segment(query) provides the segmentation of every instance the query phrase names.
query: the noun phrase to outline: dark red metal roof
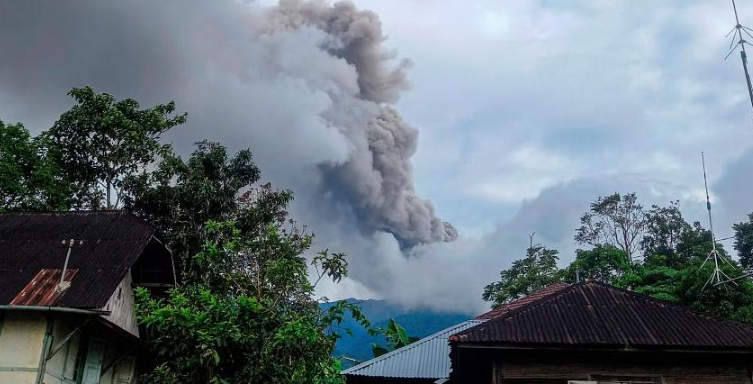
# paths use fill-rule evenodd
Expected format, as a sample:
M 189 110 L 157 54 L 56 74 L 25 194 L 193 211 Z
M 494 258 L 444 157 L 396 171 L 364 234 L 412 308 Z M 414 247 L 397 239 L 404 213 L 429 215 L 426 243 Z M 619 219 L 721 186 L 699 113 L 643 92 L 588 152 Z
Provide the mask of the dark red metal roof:
M 484 344 L 502 347 L 547 347 L 634 348 L 660 348 L 695 350 L 753 350 L 753 326 L 742 323 L 722 319 L 681 306 L 597 282 L 587 282 L 576 284 L 551 294 L 544 298 L 519 307 L 491 320 L 450 337 L 451 341 L 461 344 Z
M 557 292 L 570 286 L 570 284 L 562 282 L 558 282 L 550 285 L 522 298 L 503 305 L 490 311 L 475 317 L 476 320 L 492 319 L 493 318 L 498 317 L 510 311 L 528 304 Z
M 9 305 L 38 306 L 56 306 L 58 299 L 65 292 L 58 287 L 61 281 L 60 277 L 62 273 L 62 269 L 42 269 L 37 274 L 14 298 Z M 64 281 L 72 284 L 74 278 L 78 271 L 77 269 L 67 269 Z
M 0 305 L 9 305 L 37 278 L 44 280 L 47 275 L 39 276 L 42 270 L 62 270 L 68 248 L 63 242 L 74 238 L 77 242 L 71 253 L 68 268 L 77 270 L 70 287 L 56 301 L 55 306 L 88 309 L 97 309 L 103 307 L 120 282 L 151 240 L 155 229 L 129 212 L 108 211 L 86 212 L 27 213 L 0 213 Z M 61 272 L 57 272 L 58 280 Z

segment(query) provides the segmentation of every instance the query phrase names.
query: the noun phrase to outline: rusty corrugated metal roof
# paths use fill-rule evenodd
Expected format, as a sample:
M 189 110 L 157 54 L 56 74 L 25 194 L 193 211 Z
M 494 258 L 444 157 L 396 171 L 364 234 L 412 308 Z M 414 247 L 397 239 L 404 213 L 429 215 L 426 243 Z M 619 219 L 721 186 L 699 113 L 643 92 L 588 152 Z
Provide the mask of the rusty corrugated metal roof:
M 9 305 L 32 306 L 52 306 L 56 305 L 58 300 L 63 293 L 58 287 L 62 271 L 61 269 L 42 269 L 37 274 L 14 298 Z M 78 271 L 77 269 L 67 269 L 64 281 L 71 283 Z
M 548 296 L 553 293 L 557 292 L 570 286 L 570 284 L 562 282 L 558 282 L 550 285 L 520 299 L 511 302 L 494 309 L 476 317 L 477 320 L 484 319 L 489 319 L 498 317 L 510 311 L 528 304 L 532 302 Z
M 83 245 L 78 244 L 71 252 L 68 268 L 78 270 L 74 282 L 57 301 L 56 306 L 86 309 L 97 309 L 103 307 L 120 282 L 151 240 L 155 229 L 129 212 L 117 211 L 80 212 L 18 213 L 0 213 L 0 305 L 7 305 L 44 269 L 62 269 L 68 248 L 62 244 L 65 239 L 85 240 Z
M 520 347 L 555 346 L 559 347 L 578 346 L 594 348 L 625 348 L 705 350 L 753 350 L 753 326 L 746 324 L 718 318 L 681 306 L 598 282 L 576 284 L 533 302 L 510 311 L 503 315 L 450 337 L 451 341 L 462 344 L 489 344 L 497 346 Z
M 479 320 L 469 320 L 426 337 L 413 343 L 357 365 L 343 371 L 342 374 L 347 375 L 376 377 L 437 379 L 448 378 L 450 371 L 450 349 L 448 337 L 454 333 L 467 329 L 483 322 Z

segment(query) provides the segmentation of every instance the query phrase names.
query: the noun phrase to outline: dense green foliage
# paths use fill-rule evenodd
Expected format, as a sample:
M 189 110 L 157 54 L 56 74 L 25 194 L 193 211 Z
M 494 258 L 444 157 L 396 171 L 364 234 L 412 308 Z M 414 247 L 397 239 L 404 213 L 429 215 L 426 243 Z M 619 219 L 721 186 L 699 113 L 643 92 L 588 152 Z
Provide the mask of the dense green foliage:
M 631 271 L 631 265 L 628 261 L 623 251 L 612 245 L 606 245 L 598 244 L 594 248 L 587 250 L 580 249 L 576 250 L 576 255 L 575 259 L 568 267 L 561 271 L 558 277 L 568 282 L 575 282 L 587 278 L 596 281 L 612 284 L 614 284 L 618 278 Z
M 526 258 L 514 261 L 511 267 L 500 272 L 500 280 L 486 286 L 483 293 L 484 300 L 493 302 L 495 307 L 523 297 L 551 284 L 559 279 L 559 271 L 557 267 L 558 251 L 548 249 L 540 245 L 531 244 L 527 250 Z
M 690 224 L 683 218 L 676 200 L 665 207 L 655 206 L 645 211 L 638 202 L 635 194 L 622 195 L 618 193 L 605 197 L 601 197 L 591 204 L 591 210 L 582 216 L 581 227 L 577 229 L 574 239 L 577 243 L 592 245 L 591 249 L 578 249 L 574 260 L 565 268 L 558 270 L 553 261 L 539 258 L 529 249 L 525 258 L 514 262 L 509 269 L 501 271 L 501 279 L 486 286 L 482 297 L 496 307 L 554 282 L 561 281 L 572 283 L 588 279 L 604 282 L 727 318 L 753 323 L 753 282 L 734 260 L 726 252 L 722 244 L 712 244 L 712 234 L 697 222 Z M 749 223 L 735 224 L 736 246 L 742 263 L 749 263 L 750 238 Z M 717 285 L 710 277 L 714 271 L 713 262 L 705 262 L 715 246 L 723 272 L 735 281 Z M 638 260 L 628 255 L 642 251 L 643 257 Z
M 209 222 L 206 227 L 207 239 L 204 249 L 193 257 L 193 266 L 186 276 L 186 284 L 172 291 L 168 300 L 153 300 L 145 290 L 138 291 L 141 320 L 146 326 L 156 358 L 155 369 L 145 377 L 149 383 L 333 383 L 340 382 L 338 362 L 330 357 L 334 342 L 339 335 L 326 332 L 331 323 L 341 317 L 345 307 L 339 304 L 322 313 L 312 296 L 314 287 L 308 280 L 306 259 L 301 254 L 310 247 L 312 237 L 291 226 L 285 228 L 281 223 L 259 223 L 263 234 L 247 238 L 234 222 L 217 223 Z M 338 281 L 348 271 L 342 255 L 323 252 L 313 259 L 323 275 Z
M 171 116 L 175 109 L 174 103 L 161 104 L 147 109 L 140 109 L 139 103 L 132 99 L 116 100 L 111 94 L 94 92 L 92 87 L 73 88 L 68 94 L 75 100 L 75 106 L 63 113 L 53 127 L 42 135 L 47 144 L 48 156 L 52 157 L 74 187 L 72 191 L 72 207 L 93 209 L 106 208 L 111 209 L 119 207 L 129 178 L 146 171 L 146 167 L 162 156 L 170 153 L 171 146 L 159 143 L 160 135 L 173 127 L 186 122 L 186 114 Z
M 180 256 L 179 262 L 184 272 L 190 270 L 193 262 L 192 256 L 202 250 L 204 233 L 205 222 L 235 220 L 238 227 L 246 235 L 260 235 L 259 224 L 284 221 L 287 213 L 286 206 L 292 199 L 292 193 L 286 190 L 274 191 L 269 184 L 257 186 L 261 176 L 260 171 L 253 161 L 250 150 L 244 150 L 229 156 L 225 147 L 215 142 L 202 141 L 197 144 L 197 148 L 186 161 L 173 154 L 165 155 L 153 172 L 141 174 L 131 179 L 125 202 L 125 206 L 157 227 L 165 235 L 174 253 Z M 248 209 L 249 203 L 253 203 L 254 209 Z
M 409 336 L 405 329 L 393 319 L 390 319 L 387 327 L 377 327 L 374 331 L 383 335 L 384 335 L 387 341 L 387 346 L 382 346 L 376 343 L 372 344 L 372 352 L 374 357 L 377 357 L 396 349 L 401 348 L 419 340 L 419 337 Z
M 679 201 L 672 201 L 668 207 L 662 207 L 655 205 L 645 215 L 646 232 L 640 243 L 643 250 L 643 257 L 644 263 L 658 262 L 673 268 L 681 268 L 685 266 L 693 255 L 693 251 L 687 249 L 687 244 L 692 243 L 688 241 L 687 236 L 692 233 L 690 224 L 685 221 L 679 209 Z
M 734 224 L 733 228 L 735 233 L 735 237 L 734 248 L 738 253 L 741 265 L 747 269 L 753 269 L 753 212 L 748 216 L 748 221 Z
M 16 124 L 6 125 L 0 120 L 0 205 L 0 210 L 58 210 L 67 209 L 70 204 L 70 186 L 66 178 L 61 176 L 61 171 L 55 162 L 51 161 L 42 138 L 32 138 L 22 124 Z
M 260 173 L 247 149 L 230 156 L 220 143 L 201 142 L 186 162 L 159 140 L 162 134 L 185 121 L 186 114 L 173 115 L 176 106 L 171 102 L 142 110 L 134 99 L 117 101 L 112 95 L 95 93 L 90 87 L 72 89 L 75 105 L 61 116 L 51 129 L 32 139 L 22 125 L 0 125 L 0 196 L 3 210 L 128 209 L 154 225 L 178 257 L 181 285 L 158 299 L 145 289 L 137 290 L 137 315 L 146 332 L 152 365 L 144 368 L 143 382 L 164 384 L 219 383 L 340 383 L 339 362 L 330 355 L 343 330 L 340 326 L 346 315 L 368 330 L 370 325 L 357 306 L 344 301 L 322 310 L 313 296 L 315 287 L 310 281 L 307 254 L 317 273 L 313 280 L 330 279 L 338 283 L 348 272 L 344 254 L 325 251 L 311 256 L 312 236 L 288 217 L 287 206 L 293 197 L 289 191 L 273 189 L 270 184 L 259 185 Z

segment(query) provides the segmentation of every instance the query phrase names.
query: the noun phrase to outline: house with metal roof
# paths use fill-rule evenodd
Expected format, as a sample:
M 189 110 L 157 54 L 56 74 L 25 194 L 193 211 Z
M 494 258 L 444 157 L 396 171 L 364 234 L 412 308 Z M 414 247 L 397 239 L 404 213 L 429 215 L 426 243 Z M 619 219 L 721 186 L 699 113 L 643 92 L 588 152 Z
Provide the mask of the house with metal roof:
M 373 384 L 443 383 L 448 380 L 450 373 L 450 348 L 448 339 L 451 335 L 481 324 L 488 320 L 501 315 L 519 307 L 536 301 L 569 286 L 567 283 L 555 283 L 518 300 L 513 301 L 469 320 L 455 325 L 424 338 L 418 341 L 342 371 L 348 384 Z
M 146 287 L 159 294 L 177 283 L 171 251 L 156 237 L 153 227 L 128 212 L 0 213 L 0 383 L 70 384 L 117 383 L 132 383 L 141 340 L 135 312 L 134 287 Z
M 360 384 L 383 383 L 397 384 L 410 383 L 429 383 L 442 382 L 449 378 L 450 364 L 448 339 L 450 335 L 472 327 L 481 323 L 486 320 L 469 320 L 450 327 L 405 346 L 347 369 L 342 372 L 348 384 Z
M 547 384 L 590 383 L 640 383 L 644 384 L 673 383 L 752 383 L 753 377 L 753 326 L 715 317 L 678 305 L 598 282 L 583 282 L 566 287 L 539 299 L 517 307 L 487 321 L 450 336 L 451 362 L 450 382 L 454 384 L 477 383 L 543 383 Z
M 477 316 L 475 319 L 480 320 L 487 320 L 501 316 L 513 310 L 531 303 L 566 288 L 570 286 L 570 284 L 563 282 L 556 282 L 519 299 L 506 303 L 483 314 Z

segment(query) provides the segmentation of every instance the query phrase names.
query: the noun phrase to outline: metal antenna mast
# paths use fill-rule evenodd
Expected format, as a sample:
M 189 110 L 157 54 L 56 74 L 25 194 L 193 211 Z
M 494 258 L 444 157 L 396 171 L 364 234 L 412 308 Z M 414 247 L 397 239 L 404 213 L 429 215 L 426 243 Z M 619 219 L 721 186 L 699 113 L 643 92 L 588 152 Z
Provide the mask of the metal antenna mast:
M 704 262 L 703 261 L 702 268 L 708 262 L 714 262 L 714 270 L 702 289 L 705 289 L 710 283 L 714 286 L 730 283 L 737 285 L 733 278 L 731 278 L 720 269 L 720 261 L 725 262 L 730 265 L 733 265 L 724 256 L 719 254 L 716 248 L 716 239 L 714 233 L 710 199 L 707 180 L 705 162 L 705 155 L 702 151 L 702 160 L 704 183 L 707 202 L 707 207 L 709 222 L 709 228 L 712 239 L 712 249 Z
M 65 290 L 70 286 L 70 282 L 65 280 L 67 269 L 68 264 L 70 257 L 72 249 L 76 246 L 76 239 L 70 239 L 69 241 L 63 240 L 62 243 L 63 246 L 67 247 L 67 252 L 62 271 L 61 272 L 61 278 L 60 282 L 57 286 L 57 290 L 61 292 Z M 78 246 L 83 245 L 84 241 L 80 239 Z
M 725 57 L 725 61 L 733 52 L 735 47 L 739 45 L 741 49 L 740 54 L 743 67 L 746 79 L 747 86 L 752 108 L 753 108 L 753 85 L 751 81 L 747 64 L 747 56 L 745 46 L 748 42 L 744 39 L 743 34 L 744 33 L 753 39 L 753 36 L 750 32 L 753 32 L 753 30 L 741 24 L 739 18 L 735 0 L 732 0 L 733 9 L 736 21 L 736 26 L 725 36 L 728 37 L 734 34 L 733 40 L 730 44 L 730 52 Z

